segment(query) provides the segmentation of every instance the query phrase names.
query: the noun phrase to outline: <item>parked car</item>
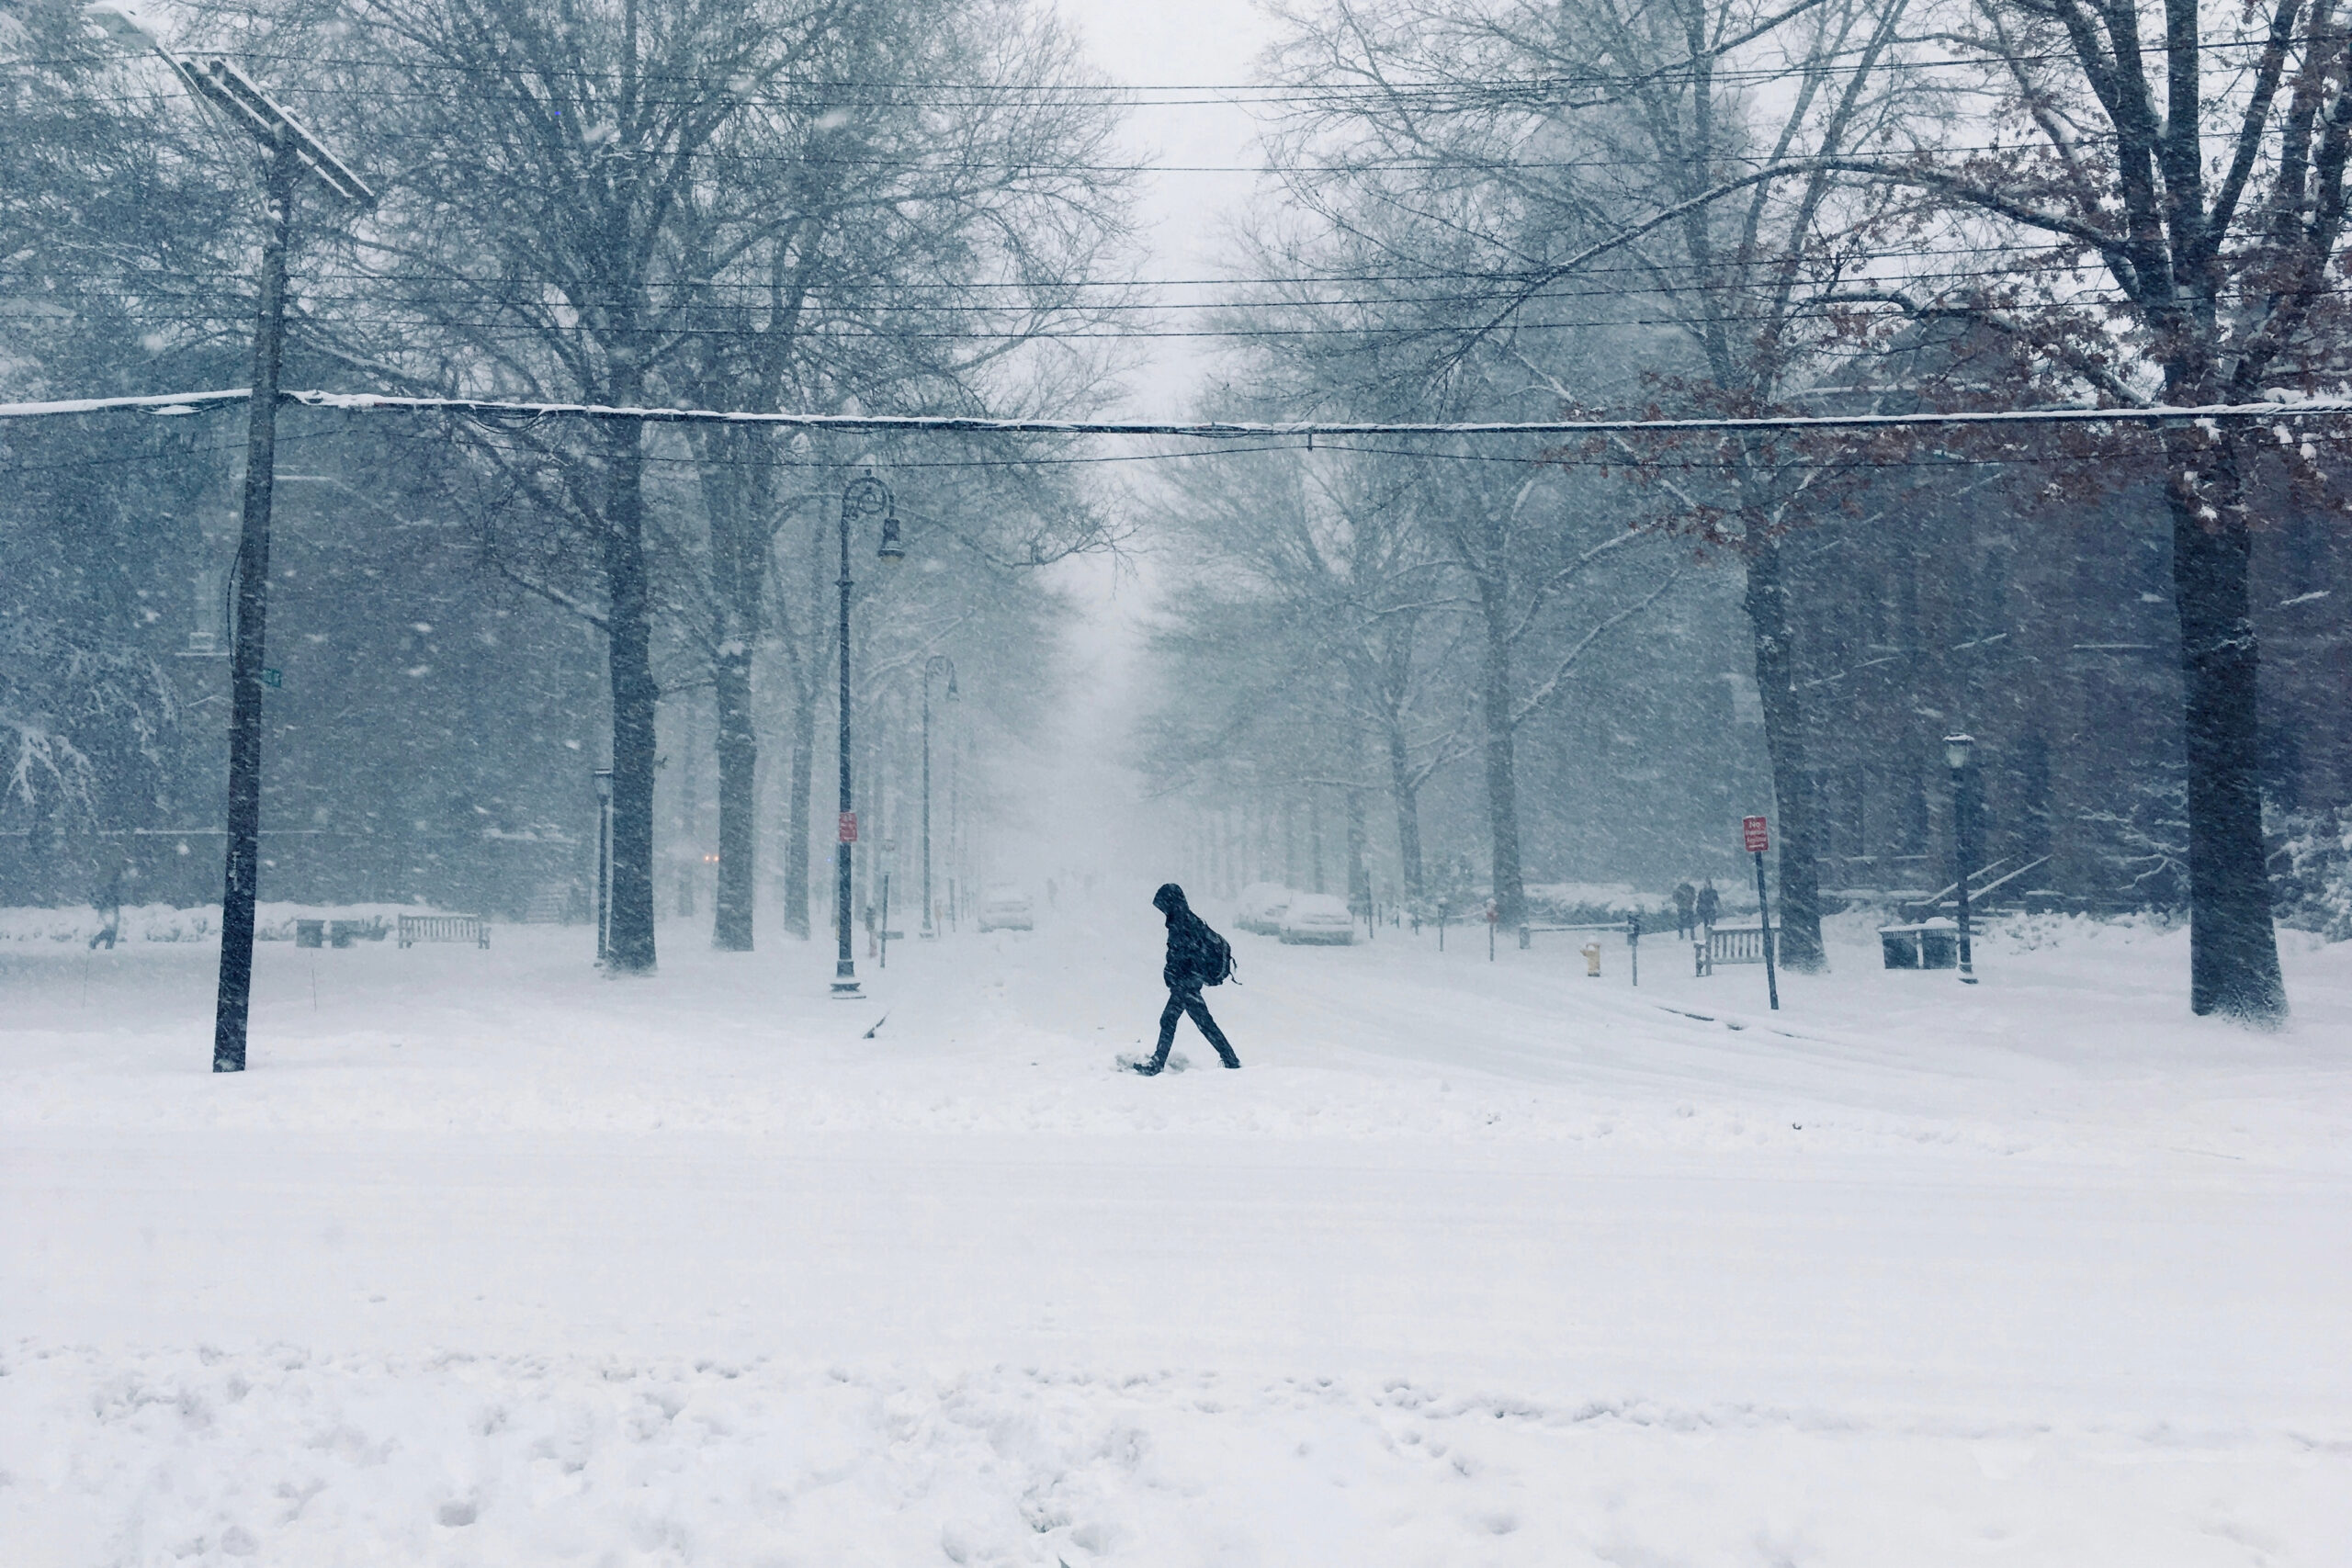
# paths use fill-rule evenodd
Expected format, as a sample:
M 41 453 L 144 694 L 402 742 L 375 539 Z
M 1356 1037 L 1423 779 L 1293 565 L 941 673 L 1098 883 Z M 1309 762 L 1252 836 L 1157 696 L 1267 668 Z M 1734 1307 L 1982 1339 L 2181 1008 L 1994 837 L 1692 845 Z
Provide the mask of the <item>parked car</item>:
M 997 930 L 1034 930 L 1033 906 L 1029 895 L 1016 886 L 999 886 L 989 890 L 982 901 L 978 914 L 978 929 L 983 932 Z
M 1283 915 L 1295 895 L 1287 887 L 1269 882 L 1250 884 L 1243 889 L 1238 901 L 1235 923 L 1241 930 L 1261 934 L 1280 935 Z
M 1282 919 L 1280 940 L 1285 943 L 1351 944 L 1356 939 L 1355 918 L 1340 897 L 1319 894 L 1302 894 L 1295 897 Z

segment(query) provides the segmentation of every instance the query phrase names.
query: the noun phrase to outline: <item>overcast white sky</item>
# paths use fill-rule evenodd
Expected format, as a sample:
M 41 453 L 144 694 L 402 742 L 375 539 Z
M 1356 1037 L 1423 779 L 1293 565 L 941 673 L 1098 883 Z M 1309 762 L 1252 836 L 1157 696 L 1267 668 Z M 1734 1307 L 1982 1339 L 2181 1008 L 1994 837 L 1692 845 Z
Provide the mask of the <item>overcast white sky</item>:
M 1161 811 L 1137 799 L 1137 782 L 1124 765 L 1124 744 L 1140 697 L 1136 677 L 1145 616 L 1151 613 L 1151 562 L 1147 555 L 1118 569 L 1098 558 L 1066 563 L 1057 579 L 1087 613 L 1071 631 L 1059 746 L 1046 749 L 1056 759 L 1016 825 L 1006 825 L 1001 874 L 1020 877 L 1022 865 L 1165 875 L 1172 871 L 1154 852 L 1169 828 Z M 1062 14 L 1082 31 L 1091 58 L 1105 74 L 1132 86 L 1248 83 L 1273 30 L 1250 0 L 1058 0 Z M 1218 272 L 1220 219 L 1244 203 L 1255 182 L 1247 175 L 1157 173 L 1141 184 L 1145 277 L 1207 277 Z M 1160 166 L 1254 166 L 1254 120 L 1240 107 L 1208 103 L 1130 109 L 1125 141 Z M 1195 345 L 1160 338 L 1146 344 L 1147 366 L 1129 378 L 1132 391 L 1121 412 L 1141 418 L 1187 413 L 1204 361 Z M 1131 490 L 1146 489 L 1152 477 L 1145 465 L 1123 471 Z M 1170 310 L 1166 324 L 1182 326 L 1194 312 Z M 1170 291 L 1163 298 L 1202 298 L 1203 290 Z
M 1254 80 L 1257 56 L 1272 37 L 1272 28 L 1250 0 L 1059 0 L 1060 12 L 1079 28 L 1097 66 L 1116 81 L 1134 85 L 1240 84 Z M 1243 204 L 1254 184 L 1248 174 L 1155 173 L 1141 186 L 1148 254 L 1140 270 L 1151 277 L 1202 277 L 1217 271 L 1219 220 Z M 1127 144 L 1162 166 L 1252 166 L 1254 122 L 1247 110 L 1225 103 L 1131 108 L 1126 122 Z M 1201 368 L 1200 355 L 1181 342 L 1162 338 L 1148 345 L 1152 368 L 1135 377 L 1127 412 L 1140 418 L 1183 413 Z M 1165 320 L 1168 326 L 1182 326 L 1193 312 L 1174 311 Z M 1168 298 L 1201 297 L 1170 291 Z

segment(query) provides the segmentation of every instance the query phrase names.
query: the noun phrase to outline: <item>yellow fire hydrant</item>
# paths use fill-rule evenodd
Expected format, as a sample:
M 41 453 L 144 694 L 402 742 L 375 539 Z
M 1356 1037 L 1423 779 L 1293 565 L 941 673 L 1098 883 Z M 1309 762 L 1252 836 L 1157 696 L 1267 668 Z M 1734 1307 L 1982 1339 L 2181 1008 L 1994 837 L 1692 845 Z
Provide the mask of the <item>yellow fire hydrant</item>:
M 1596 940 L 1587 941 L 1580 950 L 1586 961 L 1588 977 L 1600 977 L 1602 945 Z

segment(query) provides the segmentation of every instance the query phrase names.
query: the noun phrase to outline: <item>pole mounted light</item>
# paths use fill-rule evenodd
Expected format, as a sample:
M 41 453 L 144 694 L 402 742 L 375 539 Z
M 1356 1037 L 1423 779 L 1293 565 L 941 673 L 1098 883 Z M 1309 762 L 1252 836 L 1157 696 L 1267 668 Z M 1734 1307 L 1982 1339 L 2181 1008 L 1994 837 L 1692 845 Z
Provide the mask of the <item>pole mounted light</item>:
M 258 843 L 270 519 L 274 482 L 275 428 L 283 340 L 287 254 L 297 189 L 306 176 L 342 201 L 372 210 L 376 194 L 281 106 L 226 60 L 188 57 L 167 50 L 129 0 L 102 0 L 85 8 L 84 17 L 122 44 L 153 50 L 192 88 L 251 134 L 270 155 L 253 378 L 248 396 L 248 437 L 234 601 L 222 936 L 212 1066 L 215 1072 L 242 1072 L 245 1066 L 259 863 Z
M 904 559 L 892 491 L 868 468 L 845 485 L 840 504 L 838 788 L 839 792 L 836 872 L 837 964 L 831 993 L 838 999 L 854 999 L 861 992 L 854 967 L 853 923 L 854 851 L 857 837 L 857 819 L 854 806 L 852 762 L 851 608 L 854 582 L 850 568 L 850 539 L 853 526 L 875 518 L 881 524 L 877 558 L 892 564 Z
M 1974 857 L 1967 794 L 1967 783 L 1975 740 L 1967 733 L 1954 733 L 1944 737 L 1945 758 L 1951 777 L 1959 976 L 1962 984 L 1977 984 L 1973 969 L 1970 889 L 1971 866 Z
M 291 112 L 269 97 L 251 78 L 227 59 L 177 54 L 165 46 L 149 26 L 144 9 L 123 0 L 97 0 L 83 8 L 84 18 L 126 48 L 152 50 L 200 96 L 211 101 L 272 152 L 288 147 L 300 166 L 334 196 L 372 212 L 379 199 L 371 187 L 329 150 Z

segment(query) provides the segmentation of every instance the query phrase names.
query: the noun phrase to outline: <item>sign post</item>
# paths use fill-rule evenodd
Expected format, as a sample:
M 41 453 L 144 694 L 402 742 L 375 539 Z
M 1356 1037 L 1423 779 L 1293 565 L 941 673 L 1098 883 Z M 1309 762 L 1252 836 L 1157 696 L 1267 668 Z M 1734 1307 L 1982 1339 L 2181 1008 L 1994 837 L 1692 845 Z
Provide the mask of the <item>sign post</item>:
M 1758 895 L 1760 938 L 1767 976 L 1770 1009 L 1777 1010 L 1778 1001 L 1775 949 L 1767 897 L 1764 856 L 1770 846 L 1767 818 L 1760 816 L 1743 818 L 1743 838 L 1745 849 L 1753 855 Z
M 1638 945 L 1641 934 L 1641 919 L 1639 910 L 1629 913 L 1626 936 L 1628 941 L 1632 985 L 1638 988 Z

